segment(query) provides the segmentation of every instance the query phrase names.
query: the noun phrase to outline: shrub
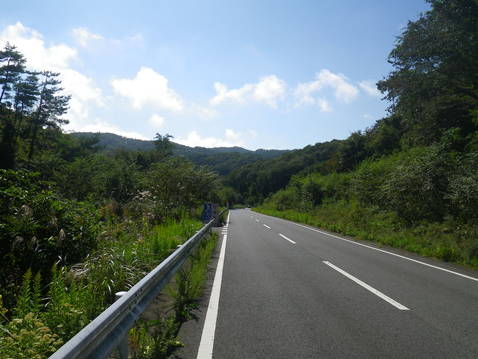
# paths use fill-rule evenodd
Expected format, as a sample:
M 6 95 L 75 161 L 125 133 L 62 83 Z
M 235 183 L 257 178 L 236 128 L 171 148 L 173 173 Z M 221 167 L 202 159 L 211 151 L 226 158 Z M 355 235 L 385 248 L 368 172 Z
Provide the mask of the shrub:
M 0 358 L 31 359 L 41 359 L 46 358 L 59 348 L 63 343 L 57 336 L 32 313 L 28 313 L 23 318 L 15 318 L 5 326 L 0 328 L 3 332 L 0 338 Z
M 60 199 L 51 189 L 51 183 L 38 180 L 38 174 L 0 170 L 0 251 L 6 254 L 0 264 L 0 287 L 5 290 L 4 294 L 8 299 L 8 305 L 12 307 L 15 287 L 19 285 L 21 279 L 20 275 L 30 268 L 34 272 L 42 272 L 47 278 L 53 264 L 61 258 L 64 265 L 73 264 L 81 260 L 95 247 L 98 230 L 99 215 L 97 210 L 90 204 Z

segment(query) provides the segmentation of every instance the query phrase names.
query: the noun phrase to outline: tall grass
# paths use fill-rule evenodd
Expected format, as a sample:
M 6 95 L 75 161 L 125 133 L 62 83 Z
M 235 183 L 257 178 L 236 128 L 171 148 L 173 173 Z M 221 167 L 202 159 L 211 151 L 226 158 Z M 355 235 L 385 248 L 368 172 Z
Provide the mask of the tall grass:
M 173 300 L 174 313 L 167 318 L 159 318 L 150 322 L 141 321 L 130 331 L 129 338 L 130 349 L 135 359 L 155 359 L 168 358 L 171 353 L 178 347 L 183 346 L 177 337 L 180 325 L 190 317 L 190 312 L 196 305 L 202 293 L 207 277 L 208 264 L 216 246 L 218 236 L 217 233 L 211 233 L 207 238 L 203 239 L 201 243 L 176 275 L 175 286 L 169 286 L 167 291 Z
M 114 301 L 115 293 L 119 291 L 128 290 L 143 277 L 175 250 L 178 244 L 182 244 L 204 225 L 199 221 L 183 216 L 180 221 L 165 221 L 162 225 L 150 226 L 147 221 L 137 222 L 126 221 L 118 223 L 111 221 L 104 224 L 104 229 L 98 241 L 97 249 L 91 253 L 84 261 L 69 268 L 60 265 L 61 261 L 52 267 L 51 280 L 42 291 L 40 273 L 34 276 L 30 269 L 25 275 L 15 308 L 5 308 L 0 304 L 0 359 L 4 358 L 3 353 L 9 353 L 5 358 L 45 358 L 84 327 Z M 25 351 L 27 344 L 31 349 Z
M 314 226 L 353 237 L 357 240 L 363 239 L 373 241 L 379 244 L 399 248 L 444 261 L 457 263 L 478 270 L 478 228 L 472 224 L 463 224 L 449 217 L 440 223 L 421 222 L 411 226 L 406 223 L 394 212 L 379 210 L 378 208 L 361 206 L 353 200 L 343 200 L 335 203 L 326 203 L 316 207 L 309 212 L 302 212 L 295 210 L 278 211 L 272 206 L 264 206 L 253 209 L 258 212 L 297 222 Z

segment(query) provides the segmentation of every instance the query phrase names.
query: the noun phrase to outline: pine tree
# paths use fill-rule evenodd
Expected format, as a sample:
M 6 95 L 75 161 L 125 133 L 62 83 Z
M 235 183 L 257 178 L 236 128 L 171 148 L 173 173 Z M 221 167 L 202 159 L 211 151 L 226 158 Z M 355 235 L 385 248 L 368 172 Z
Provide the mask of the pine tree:
M 38 137 L 38 133 L 41 128 L 47 128 L 57 130 L 61 129 L 61 125 L 67 124 L 70 122 L 60 117 L 68 111 L 68 104 L 71 96 L 59 95 L 63 89 L 57 86 L 62 83 L 57 78 L 60 74 L 49 71 L 44 71 L 40 74 L 43 76 L 43 81 L 40 86 L 39 93 L 39 98 L 37 107 L 34 113 L 32 114 L 30 144 L 28 159 L 31 160 L 33 156 L 36 142 Z
M 7 100 L 11 98 L 11 92 L 15 84 L 19 79 L 21 75 L 25 73 L 25 65 L 26 59 L 20 52 L 16 50 L 16 46 L 10 45 L 8 41 L 5 46 L 4 50 L 0 51 L 0 63 L 4 63 L 0 68 L 0 83 L 1 87 L 0 98 L 0 105 L 2 102 L 2 100 Z

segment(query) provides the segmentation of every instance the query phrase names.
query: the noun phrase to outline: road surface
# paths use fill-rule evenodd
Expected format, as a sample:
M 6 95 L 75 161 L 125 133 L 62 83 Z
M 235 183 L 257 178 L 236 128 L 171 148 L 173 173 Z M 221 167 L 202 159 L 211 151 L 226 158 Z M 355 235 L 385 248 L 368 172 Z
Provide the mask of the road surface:
M 256 213 L 249 210 L 231 210 L 227 225 L 221 231 L 209 285 L 203 303 L 195 313 L 196 318 L 184 324 L 179 335 L 186 346 L 177 353 L 176 358 L 224 359 L 281 358 L 478 358 L 478 276 L 476 272 L 459 267 L 391 249 L 378 248 L 374 243 L 358 241 L 316 229 Z

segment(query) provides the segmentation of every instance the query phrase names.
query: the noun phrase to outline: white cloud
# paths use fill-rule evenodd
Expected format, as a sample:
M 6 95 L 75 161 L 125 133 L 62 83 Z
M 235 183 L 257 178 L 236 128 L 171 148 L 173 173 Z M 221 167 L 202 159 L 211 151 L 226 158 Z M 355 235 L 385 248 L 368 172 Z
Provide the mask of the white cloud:
M 244 142 L 242 138 L 242 134 L 234 131 L 230 129 L 226 129 L 225 134 L 225 139 L 218 138 L 212 137 L 201 138 L 196 130 L 189 133 L 186 139 L 176 138 L 175 142 L 191 147 L 195 147 L 195 146 L 211 148 L 216 147 L 224 147 L 243 146 Z
M 360 82 L 359 85 L 367 94 L 373 97 L 381 97 L 382 95 L 380 91 L 378 89 L 376 83 L 376 81 L 372 80 L 367 80 Z
M 217 82 L 213 85 L 217 93 L 217 95 L 209 101 L 212 106 L 216 106 L 224 102 L 229 100 L 235 102 L 241 103 L 245 101 L 246 94 L 251 92 L 253 88 L 253 85 L 247 84 L 242 87 L 238 89 L 228 90 L 226 86 Z
M 68 113 L 66 117 L 70 122 L 69 124 L 65 126 L 65 129 L 76 128 L 82 126 L 90 121 L 90 108 L 92 105 L 100 107 L 106 107 L 103 97 L 102 92 L 100 88 L 94 87 L 92 79 L 90 79 L 76 71 L 72 70 L 65 70 L 61 73 L 62 85 L 65 89 L 64 92 L 72 96 L 70 100 Z
M 94 87 L 93 80 L 74 70 L 66 69 L 61 73 L 62 81 L 62 87 L 68 89 L 68 93 L 72 94 L 75 99 L 83 103 L 88 102 L 92 102 L 96 103 L 99 107 L 104 107 L 105 105 L 103 98 L 101 88 Z
M 342 74 L 334 74 L 324 68 L 317 76 L 317 81 L 318 81 L 325 86 L 329 86 L 335 89 L 335 95 L 336 99 L 345 103 L 348 103 L 352 101 L 357 97 L 358 93 L 358 89 L 354 86 L 349 83 L 347 78 Z
M 101 46 L 101 49 L 105 51 L 118 51 L 130 46 L 143 48 L 144 47 L 142 35 L 140 34 L 135 35 L 126 37 L 120 40 L 116 39 L 106 39 L 101 35 L 92 33 L 86 28 L 81 27 L 72 30 L 71 34 L 76 44 L 83 48 L 94 48 L 96 52 L 101 50 L 98 46 Z
M 125 40 L 128 44 L 139 47 L 144 47 L 142 35 L 140 34 L 132 36 L 129 37 L 126 37 Z
M 244 84 L 241 88 L 237 89 L 228 90 L 226 86 L 218 82 L 217 81 L 214 85 L 217 95 L 210 100 L 210 104 L 213 106 L 217 106 L 224 102 L 229 101 L 240 103 L 242 103 L 250 99 L 260 102 L 264 102 L 272 108 L 277 108 L 277 99 L 281 100 L 284 98 L 286 83 L 282 80 L 281 80 L 274 75 L 272 75 L 261 78 L 259 82 L 255 84 Z
M 322 98 L 317 98 L 317 103 L 319 107 L 322 112 L 328 112 L 332 111 L 332 109 L 329 104 L 328 101 Z
M 208 108 L 200 106 L 195 104 L 191 104 L 190 107 L 194 114 L 198 116 L 204 120 L 208 120 L 216 118 L 218 115 L 217 111 L 213 108 Z
M 101 36 L 90 32 L 87 29 L 83 28 L 77 28 L 72 31 L 75 40 L 80 46 L 84 47 L 88 47 L 89 43 L 93 41 L 100 41 L 105 39 Z
M 328 69 L 324 69 L 316 74 L 316 80 L 308 83 L 300 83 L 294 92 L 295 96 L 298 100 L 295 106 L 296 107 L 303 105 L 313 105 L 318 104 L 322 111 L 330 111 L 330 108 L 325 100 L 326 99 L 316 99 L 311 96 L 312 93 L 323 90 L 324 88 L 328 87 L 333 89 L 336 100 L 345 103 L 349 103 L 356 99 L 359 90 L 354 85 L 350 84 L 348 78 L 341 74 L 332 74 Z
M 5 44 L 8 40 L 11 45 L 17 46 L 18 50 L 24 55 L 27 60 L 27 69 L 32 70 L 41 71 L 48 70 L 60 72 L 70 67 L 70 62 L 77 59 L 77 50 L 64 44 L 46 46 L 42 35 L 38 32 L 24 26 L 18 21 L 16 24 L 7 26 L 0 34 L 0 44 Z
M 258 84 L 255 85 L 253 93 L 253 97 L 258 101 L 262 101 L 267 103 L 271 108 L 277 108 L 277 99 L 283 99 L 285 91 L 285 82 L 279 79 L 274 75 L 270 75 L 272 76 L 263 77 Z
M 165 123 L 165 119 L 162 117 L 156 114 L 153 114 L 149 120 L 149 124 L 155 128 L 159 128 L 163 126 Z
M 310 96 L 311 93 L 317 91 L 321 89 L 321 85 L 318 81 L 314 81 L 314 82 L 305 83 L 305 84 L 300 83 L 297 87 L 294 93 L 297 98 L 298 96 L 299 100 L 299 101 L 297 105 L 296 103 L 296 107 L 297 107 L 303 104 L 304 105 L 312 105 L 316 104 L 316 100 Z
M 116 79 L 111 81 L 114 92 L 131 100 L 134 108 L 141 109 L 148 105 L 161 109 L 176 111 L 182 111 L 184 107 L 183 102 L 179 95 L 173 90 L 168 87 L 168 80 L 162 75 L 147 67 L 141 67 L 141 68 L 134 79 Z

